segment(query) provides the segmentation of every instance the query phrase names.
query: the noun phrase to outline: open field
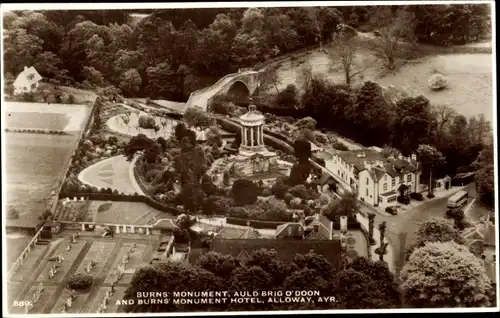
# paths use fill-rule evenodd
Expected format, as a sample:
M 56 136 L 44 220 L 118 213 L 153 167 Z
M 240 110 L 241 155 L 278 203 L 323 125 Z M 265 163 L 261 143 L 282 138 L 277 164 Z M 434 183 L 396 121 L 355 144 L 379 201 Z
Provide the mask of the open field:
M 53 135 L 37 134 L 5 133 L 5 152 L 6 170 L 5 183 L 7 190 L 7 205 L 16 208 L 20 214 L 20 218 L 13 220 L 8 220 L 7 224 L 12 225 L 16 224 L 30 226 L 36 225 L 38 216 L 42 213 L 46 205 L 45 200 L 49 198 L 52 192 L 62 180 L 65 170 L 76 145 L 76 136 L 70 135 Z
M 95 92 L 91 90 L 87 90 L 66 86 L 57 86 L 47 83 L 40 83 L 39 90 L 43 91 L 52 92 L 56 91 L 56 87 L 64 94 L 70 94 L 74 96 L 76 104 L 80 103 L 93 102 L 97 96 Z
M 86 105 L 53 104 L 39 103 L 9 102 L 4 102 L 3 109 L 6 120 L 6 128 L 43 129 L 63 130 L 69 132 L 78 132 L 82 129 L 86 119 L 89 115 L 90 107 Z
M 486 118 L 491 121 L 493 116 L 492 85 L 492 55 L 484 53 L 452 53 L 446 52 L 441 54 L 439 50 L 429 51 L 426 46 L 417 52 L 420 57 L 416 59 L 405 61 L 401 59 L 397 62 L 397 69 L 388 73 L 384 68 L 384 61 L 374 57 L 374 53 L 368 48 L 364 47 L 358 51 L 354 61 L 353 71 L 361 70 L 362 77 L 353 78 L 352 84 L 356 86 L 367 80 L 376 82 L 384 86 L 393 85 L 396 89 L 404 90 L 411 96 L 425 95 L 434 105 L 447 105 L 466 116 L 472 116 L 484 113 Z M 310 65 L 313 74 L 322 74 L 333 82 L 341 84 L 345 83 L 344 74 L 338 63 L 331 63 L 329 56 L 334 56 L 335 52 L 333 48 L 329 46 L 327 54 L 316 49 L 305 55 L 281 61 L 277 70 L 281 83 L 278 87 L 283 90 L 289 83 L 301 88 L 301 70 Z M 435 71 L 444 74 L 448 80 L 448 88 L 438 92 L 434 92 L 428 88 L 428 79 Z M 457 48 L 455 52 L 463 52 Z M 466 46 L 465 52 L 470 49 Z M 430 53 L 425 56 L 425 52 Z M 275 88 L 271 88 L 272 93 Z

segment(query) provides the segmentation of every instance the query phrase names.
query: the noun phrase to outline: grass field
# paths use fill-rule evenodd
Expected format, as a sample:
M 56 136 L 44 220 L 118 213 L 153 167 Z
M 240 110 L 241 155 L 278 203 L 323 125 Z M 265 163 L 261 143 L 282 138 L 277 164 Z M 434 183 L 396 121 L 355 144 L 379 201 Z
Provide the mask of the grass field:
M 41 129 L 58 130 L 64 130 L 68 132 L 78 132 L 82 130 L 86 119 L 89 115 L 90 107 L 84 104 L 58 104 L 38 103 L 16 102 L 6 102 L 2 105 L 5 118 L 5 123 L 7 128 Z
M 50 196 L 52 190 L 57 188 L 58 183 L 62 181 L 66 168 L 76 144 L 76 136 L 70 135 L 19 134 L 15 133 L 6 133 L 4 137 L 5 147 L 6 174 L 5 182 L 7 190 L 7 205 L 16 208 L 20 213 L 20 218 L 13 220 L 8 220 L 6 224 L 19 224 L 31 226 L 37 223 L 37 218 L 46 206 L 45 200 Z
M 425 95 L 434 105 L 447 105 L 466 116 L 471 116 L 482 114 L 489 120 L 493 118 L 492 83 L 492 55 L 484 53 L 460 53 L 474 51 L 468 47 L 452 50 L 431 50 L 425 45 L 414 54 L 420 58 L 409 60 L 398 59 L 396 71 L 387 72 L 384 67 L 384 61 L 374 57 L 373 51 L 367 48 L 360 49 L 354 60 L 353 71 L 362 70 L 363 77 L 355 77 L 351 84 L 356 85 L 368 80 L 376 82 L 384 86 L 392 85 L 400 90 L 404 90 L 411 96 Z M 328 47 L 329 55 L 316 49 L 305 55 L 284 60 L 279 63 L 278 73 L 281 83 L 278 87 L 283 90 L 288 84 L 294 84 L 301 90 L 301 69 L 310 66 L 314 74 L 322 74 L 333 82 L 341 84 L 345 83 L 344 74 L 338 63 L 332 63 L 329 57 L 334 54 L 334 48 Z M 428 88 L 428 79 L 434 72 L 440 72 L 448 78 L 448 88 L 438 92 L 434 92 Z M 269 90 L 275 93 L 274 87 Z
M 68 118 L 65 114 L 55 113 L 49 114 L 51 113 L 25 112 L 10 112 L 6 117 L 6 126 L 10 128 L 42 129 L 59 130 L 63 130 L 69 122 Z

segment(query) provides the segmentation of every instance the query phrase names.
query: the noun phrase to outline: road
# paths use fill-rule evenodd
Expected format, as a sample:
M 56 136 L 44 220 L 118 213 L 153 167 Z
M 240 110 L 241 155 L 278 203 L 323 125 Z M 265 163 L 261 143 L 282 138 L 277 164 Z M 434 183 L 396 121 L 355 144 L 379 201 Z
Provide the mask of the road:
M 443 217 L 447 209 L 446 205 L 449 196 L 447 197 L 439 198 L 426 202 L 414 208 L 395 216 L 383 214 L 377 210 L 375 220 L 375 226 L 385 220 L 387 224 L 387 237 L 393 247 L 395 255 L 395 267 L 398 273 L 404 263 L 404 252 L 406 247 L 411 245 L 415 238 L 415 232 L 420 224 L 425 220 L 431 217 Z M 469 192 L 469 197 L 467 207 L 466 205 L 467 214 L 475 220 L 479 220 L 479 216 L 486 215 L 490 212 L 474 200 L 477 194 L 473 183 L 464 189 Z M 365 206 L 360 207 L 367 212 L 368 208 Z M 474 201 L 471 206 L 473 199 Z

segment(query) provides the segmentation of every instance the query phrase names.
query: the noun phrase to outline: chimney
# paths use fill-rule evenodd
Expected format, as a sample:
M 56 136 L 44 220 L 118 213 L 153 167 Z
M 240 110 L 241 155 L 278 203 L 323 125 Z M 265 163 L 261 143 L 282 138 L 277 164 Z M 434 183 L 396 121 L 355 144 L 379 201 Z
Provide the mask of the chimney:
M 417 155 L 416 154 L 412 154 L 411 157 L 412 160 L 417 161 Z
M 371 162 L 367 161 L 364 162 L 365 168 L 368 170 L 372 170 L 370 169 L 374 166 L 373 165 Z
M 29 68 L 27 66 L 24 66 L 24 71 L 25 71 Z
M 403 159 L 403 158 L 402 154 L 398 154 L 398 159 Z
M 376 160 L 376 166 L 383 167 L 384 166 L 384 162 L 381 160 Z
M 313 228 L 314 232 L 318 232 L 319 230 L 319 225 L 320 224 L 317 223 L 313 224 Z

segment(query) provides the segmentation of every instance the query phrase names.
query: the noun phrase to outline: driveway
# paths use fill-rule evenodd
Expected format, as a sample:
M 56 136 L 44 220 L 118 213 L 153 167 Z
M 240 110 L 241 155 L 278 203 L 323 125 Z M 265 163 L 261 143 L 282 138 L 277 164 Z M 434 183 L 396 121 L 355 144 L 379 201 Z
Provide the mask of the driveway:
M 411 245 L 415 238 L 414 234 L 420 224 L 427 219 L 433 217 L 443 217 L 447 209 L 446 207 L 449 196 L 438 198 L 425 202 L 420 205 L 395 216 L 388 215 L 376 210 L 375 224 L 376 228 L 381 221 L 386 221 L 387 225 L 386 236 L 393 248 L 395 256 L 395 265 L 396 271 L 399 275 L 399 271 L 404 264 L 404 252 L 407 247 Z M 464 189 L 469 192 L 469 202 L 466 208 L 468 216 L 477 214 L 477 209 L 482 208 L 476 202 L 472 202 L 476 195 L 474 188 L 474 184 L 471 184 Z M 362 204 L 360 208 L 366 212 L 374 210 Z M 471 208 L 468 207 L 473 203 Z

